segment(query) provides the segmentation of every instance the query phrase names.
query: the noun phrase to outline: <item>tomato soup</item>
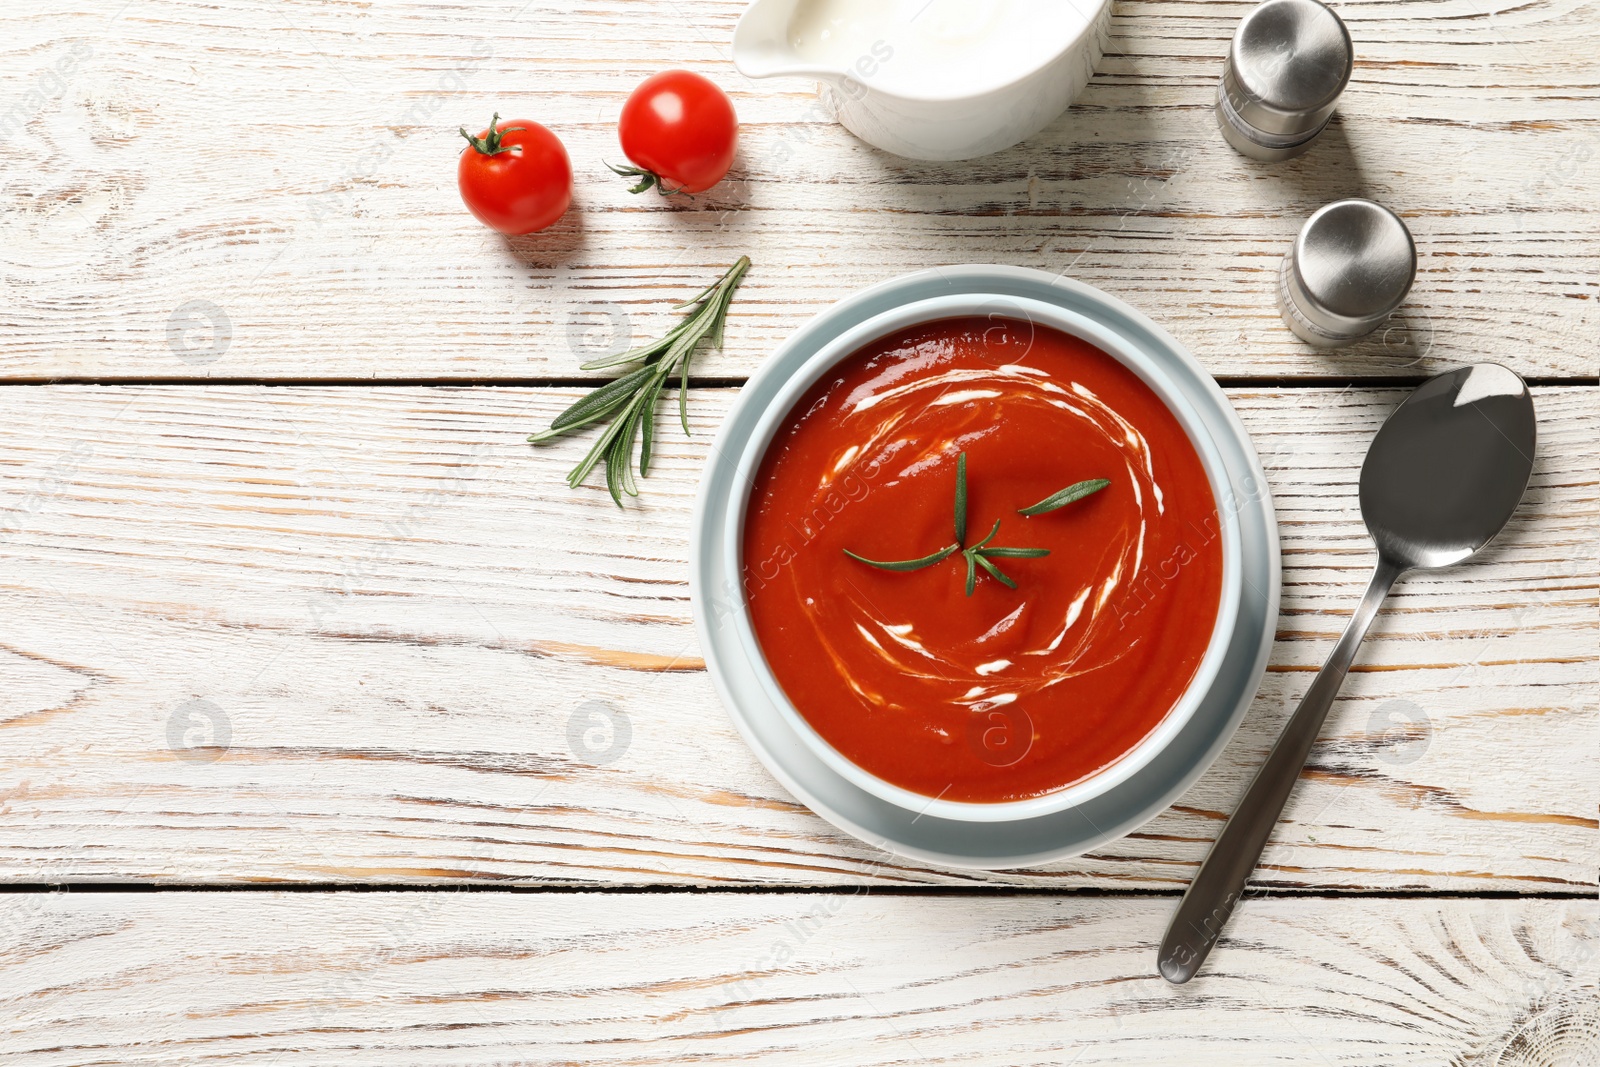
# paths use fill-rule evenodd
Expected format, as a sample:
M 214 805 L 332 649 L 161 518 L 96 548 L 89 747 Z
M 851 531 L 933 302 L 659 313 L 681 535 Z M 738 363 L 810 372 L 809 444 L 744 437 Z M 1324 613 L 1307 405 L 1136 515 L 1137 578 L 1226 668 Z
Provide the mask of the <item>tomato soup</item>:
M 742 539 L 744 592 L 756 637 L 775 677 L 799 713 L 845 758 L 887 782 L 929 797 L 968 802 L 1007 802 L 1046 794 L 1093 776 L 1132 750 L 1170 713 L 1197 672 L 1214 630 L 1222 587 L 1222 550 L 1217 506 L 1201 461 L 1179 422 L 1158 396 L 1117 359 L 1065 333 L 1013 319 L 955 318 L 919 325 L 876 342 L 838 363 L 795 405 L 766 451 L 752 490 Z M 858 561 L 911 561 L 955 544 L 955 494 L 961 454 L 966 455 L 967 527 L 962 550 L 995 532 L 990 545 L 1048 550 L 1048 556 L 991 558 L 1016 589 L 978 568 L 970 593 L 964 551 L 915 570 L 890 571 Z M 1045 514 L 1018 514 L 1068 486 L 1091 479 L 1109 479 L 1106 488 Z

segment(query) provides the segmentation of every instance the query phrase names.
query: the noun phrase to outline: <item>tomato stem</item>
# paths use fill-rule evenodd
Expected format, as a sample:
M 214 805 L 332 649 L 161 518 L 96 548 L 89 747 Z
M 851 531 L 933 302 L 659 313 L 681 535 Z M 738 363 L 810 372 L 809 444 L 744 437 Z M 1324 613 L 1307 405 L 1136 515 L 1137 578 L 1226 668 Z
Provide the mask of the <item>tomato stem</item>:
M 487 156 L 491 156 L 512 150 L 510 146 L 506 146 L 501 143 L 503 134 L 524 130 L 524 127 L 510 127 L 503 129 L 496 129 L 496 123 L 501 119 L 497 111 L 492 118 L 485 135 L 478 137 L 471 136 L 464 127 L 460 127 L 460 133 L 476 151 Z
M 649 170 L 634 166 L 620 167 L 603 160 L 604 165 L 617 174 L 625 177 L 638 179 L 637 183 L 630 188 L 629 192 L 636 194 L 644 192 L 653 187 L 664 197 L 681 194 L 689 195 L 683 187 L 669 188 L 661 176 Z

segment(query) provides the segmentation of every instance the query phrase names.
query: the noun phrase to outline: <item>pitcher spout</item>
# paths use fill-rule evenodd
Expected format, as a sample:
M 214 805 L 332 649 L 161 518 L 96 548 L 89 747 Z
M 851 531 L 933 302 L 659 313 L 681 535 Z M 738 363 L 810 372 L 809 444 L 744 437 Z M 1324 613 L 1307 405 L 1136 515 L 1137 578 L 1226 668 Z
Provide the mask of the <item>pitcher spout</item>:
M 789 29 L 796 10 L 805 0 L 755 0 L 738 20 L 733 37 L 733 63 L 740 73 L 752 79 L 758 79 L 782 76 L 804 76 L 837 83 L 847 72 L 825 68 L 799 54 L 790 41 Z

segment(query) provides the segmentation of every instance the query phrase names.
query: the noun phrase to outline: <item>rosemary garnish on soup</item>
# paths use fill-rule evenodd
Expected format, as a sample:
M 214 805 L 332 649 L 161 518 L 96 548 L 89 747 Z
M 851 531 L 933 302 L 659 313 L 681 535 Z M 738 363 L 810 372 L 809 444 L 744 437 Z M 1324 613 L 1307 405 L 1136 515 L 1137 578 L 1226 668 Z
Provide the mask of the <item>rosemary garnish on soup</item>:
M 934 565 L 960 552 L 966 568 L 965 595 L 973 595 L 979 569 L 1010 588 L 1016 590 L 1017 584 L 996 565 L 992 560 L 1011 558 L 1040 558 L 1050 554 L 1048 549 L 995 546 L 990 544 L 999 532 L 1002 520 L 997 520 L 985 538 L 972 545 L 965 545 L 967 530 L 967 454 L 963 452 L 958 456 L 954 512 L 955 542 L 926 556 L 912 560 L 883 562 L 870 559 L 846 549 L 844 554 L 857 561 L 879 569 L 901 572 L 913 571 Z

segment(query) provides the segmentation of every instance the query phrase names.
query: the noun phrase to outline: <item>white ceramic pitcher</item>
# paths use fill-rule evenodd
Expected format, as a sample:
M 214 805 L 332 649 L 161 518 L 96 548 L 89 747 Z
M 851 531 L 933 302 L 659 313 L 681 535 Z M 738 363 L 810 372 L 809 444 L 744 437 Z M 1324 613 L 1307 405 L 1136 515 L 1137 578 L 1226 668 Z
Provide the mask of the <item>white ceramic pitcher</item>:
M 755 0 L 740 19 L 733 36 L 733 59 L 740 72 L 751 78 L 798 76 L 821 81 L 823 101 L 846 128 L 866 142 L 902 157 L 929 160 L 961 160 L 1005 149 L 1040 130 L 1058 116 L 1082 90 L 1103 54 L 1110 19 L 1110 0 L 1055 0 L 1046 8 L 1037 0 Z M 826 27 L 848 18 L 854 35 Z

